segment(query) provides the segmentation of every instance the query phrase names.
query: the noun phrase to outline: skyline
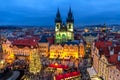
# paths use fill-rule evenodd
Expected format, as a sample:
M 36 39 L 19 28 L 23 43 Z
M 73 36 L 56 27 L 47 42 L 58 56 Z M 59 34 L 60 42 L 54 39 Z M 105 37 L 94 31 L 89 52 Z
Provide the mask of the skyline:
M 63 21 L 65 22 L 69 9 L 69 7 L 71 7 L 74 17 L 75 21 L 75 25 L 79 25 L 96 24 L 105 24 L 103 23 L 110 24 L 119 24 L 120 20 L 120 4 L 119 6 L 120 2 L 119 0 L 105 0 L 107 1 L 101 0 L 98 1 L 94 0 L 77 0 L 73 1 L 67 0 L 50 0 L 52 1 L 46 0 L 5 0 L 1 0 L 0 3 L 1 3 L 0 8 L 0 25 L 42 25 L 54 25 L 54 21 L 56 14 L 58 8 L 59 8 L 61 15 Z

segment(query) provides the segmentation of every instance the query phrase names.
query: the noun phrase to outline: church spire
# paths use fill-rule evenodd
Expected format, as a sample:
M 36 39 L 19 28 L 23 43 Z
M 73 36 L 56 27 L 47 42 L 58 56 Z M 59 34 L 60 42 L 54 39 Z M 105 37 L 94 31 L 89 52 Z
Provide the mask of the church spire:
M 73 13 L 72 15 L 71 6 L 69 9 L 68 15 L 66 21 L 67 22 L 74 22 Z
M 60 12 L 58 7 L 57 15 L 56 13 L 55 23 L 60 22 L 61 23 L 62 22 Z

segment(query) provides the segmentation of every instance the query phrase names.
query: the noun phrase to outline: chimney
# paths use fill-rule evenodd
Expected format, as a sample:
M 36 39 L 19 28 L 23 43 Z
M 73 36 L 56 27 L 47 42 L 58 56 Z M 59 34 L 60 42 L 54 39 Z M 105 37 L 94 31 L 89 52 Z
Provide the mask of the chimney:
M 118 52 L 118 61 L 120 61 L 120 52 Z
M 109 52 L 111 50 L 111 46 L 108 46 Z
M 114 47 L 111 51 L 110 49 L 110 55 L 114 55 Z
M 118 45 L 114 44 L 114 48 L 115 47 Z

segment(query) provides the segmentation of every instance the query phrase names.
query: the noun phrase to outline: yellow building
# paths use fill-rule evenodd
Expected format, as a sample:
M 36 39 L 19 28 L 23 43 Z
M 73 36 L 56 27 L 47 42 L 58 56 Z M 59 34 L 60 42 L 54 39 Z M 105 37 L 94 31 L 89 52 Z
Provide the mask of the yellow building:
M 80 57 L 78 55 L 78 45 L 75 44 L 75 45 L 70 44 L 70 45 L 65 44 L 63 48 L 63 54 L 64 52 L 63 58 L 69 59 L 71 57 L 76 58 Z
M 3 59 L 4 58 L 6 62 L 11 63 L 13 62 L 15 58 L 14 57 L 14 53 L 12 48 L 11 47 L 11 42 L 8 40 L 2 44 L 3 55 Z
M 110 64 L 108 62 L 106 56 L 105 58 L 105 54 L 104 56 L 103 54 L 99 60 L 98 75 L 99 77 L 100 75 L 103 79 L 108 80 L 108 67 Z
M 49 52 L 48 53 L 49 47 L 49 43 L 45 42 L 47 43 L 43 42 L 45 43 L 41 42 L 39 44 L 39 54 L 42 56 L 48 56 L 48 54 Z
M 80 57 L 84 57 L 85 53 L 85 48 L 83 43 L 80 43 L 79 46 L 79 55 Z
M 50 57 L 48 58 L 55 58 L 60 57 L 58 58 L 63 58 L 63 54 L 64 56 L 63 51 L 63 47 L 60 45 L 51 45 L 50 47 L 50 51 L 49 54 L 50 52 Z
M 106 52 L 107 46 L 107 45 L 104 46 L 101 44 L 104 44 L 104 42 L 97 42 L 95 43 L 97 44 L 93 43 L 91 51 L 93 59 L 93 66 L 99 77 L 100 75 L 104 80 L 108 80 L 108 66 L 110 65 L 107 58 L 105 54 L 106 54 L 106 53 L 99 52 L 99 48 L 97 47 L 96 46 L 102 45 L 102 47 L 104 47 L 100 49 L 106 49 L 104 50 L 106 51 L 102 50 L 104 51 L 102 52 Z M 106 43 L 107 43 L 107 42 L 106 41 Z
M 59 44 L 60 45 L 51 45 L 50 47 L 50 51 L 49 54 L 50 52 L 50 57 L 48 58 L 55 58 L 64 59 L 62 58 L 66 59 L 70 59 L 71 57 L 75 58 L 84 57 L 84 46 L 81 42 L 81 44 L 77 45 L 79 44 L 64 44 L 63 46 Z
M 120 69 L 119 69 L 115 66 L 109 66 L 108 71 L 108 80 L 120 80 Z
M 48 53 L 49 49 L 49 43 L 47 38 L 44 34 L 39 41 L 38 45 L 39 45 L 38 49 L 39 47 L 39 54 L 42 56 L 48 56 L 49 54 L 48 55 L 49 51 Z
M 36 41 L 33 39 L 20 39 L 18 40 L 14 40 L 12 44 L 9 40 L 8 40 L 2 44 L 3 56 L 3 58 L 7 61 L 5 62 L 12 63 L 16 58 L 24 60 L 29 60 L 29 57 L 32 49 L 34 48 L 38 48 L 38 44 L 37 41 Z
M 93 43 L 93 45 L 91 47 L 91 52 L 93 60 L 93 66 L 96 72 L 98 73 L 99 65 L 99 56 L 100 58 L 99 54 L 99 50 L 95 47 L 95 43 Z

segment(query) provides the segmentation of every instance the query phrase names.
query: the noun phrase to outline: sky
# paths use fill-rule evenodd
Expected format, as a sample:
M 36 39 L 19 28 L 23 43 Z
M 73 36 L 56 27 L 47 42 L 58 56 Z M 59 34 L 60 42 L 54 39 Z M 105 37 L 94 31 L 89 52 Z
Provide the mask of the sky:
M 69 10 L 69 7 L 71 7 L 74 17 L 75 23 L 73 24 L 77 25 L 81 25 L 96 24 L 105 24 L 103 23 L 110 24 L 119 24 L 120 20 L 120 0 L 0 0 L 0 25 L 38 25 L 42 26 L 43 25 L 53 25 L 55 24 L 54 21 L 56 14 L 58 8 L 59 8 L 61 15 L 62 19 L 65 23 L 67 15 Z

